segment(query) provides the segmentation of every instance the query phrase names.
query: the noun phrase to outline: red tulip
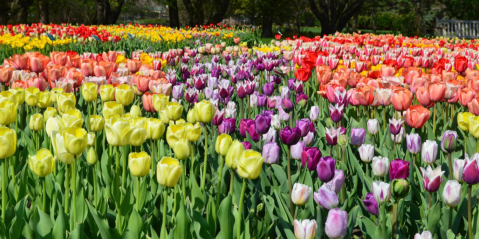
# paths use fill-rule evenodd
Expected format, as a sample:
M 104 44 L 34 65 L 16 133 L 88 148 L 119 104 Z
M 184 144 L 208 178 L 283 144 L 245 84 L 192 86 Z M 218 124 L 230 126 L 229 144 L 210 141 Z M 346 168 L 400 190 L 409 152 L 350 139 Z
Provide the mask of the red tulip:
M 459 55 L 455 57 L 454 65 L 454 69 L 458 72 L 463 73 L 467 68 L 468 63 L 468 59 L 466 57 Z
M 423 127 L 423 126 L 427 121 L 430 117 L 430 111 L 422 106 L 418 105 L 414 105 L 410 107 L 409 107 L 406 113 L 406 121 L 409 126 L 418 129 Z
M 296 78 L 297 79 L 304 82 L 308 81 L 312 74 L 310 70 L 306 68 L 300 68 L 296 70 L 294 74 Z

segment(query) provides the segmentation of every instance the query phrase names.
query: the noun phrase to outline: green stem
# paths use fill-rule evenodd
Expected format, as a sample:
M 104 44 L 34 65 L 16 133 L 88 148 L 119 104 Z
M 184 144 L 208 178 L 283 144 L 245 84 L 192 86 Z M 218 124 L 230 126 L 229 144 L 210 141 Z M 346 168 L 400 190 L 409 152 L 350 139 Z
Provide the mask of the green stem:
M 288 146 L 287 161 L 287 169 L 288 177 L 289 191 L 289 195 L 293 194 L 292 193 L 292 188 L 291 171 L 291 161 L 290 163 L 291 148 L 292 147 Z M 294 214 L 294 209 L 292 200 L 290 198 L 290 211 L 292 217 Z
M 476 147 L 475 151 L 478 152 L 479 152 L 479 139 L 476 139 Z
M 242 212 L 243 206 L 244 197 L 246 189 L 246 179 L 243 178 L 243 183 L 242 190 L 239 203 L 238 216 L 237 233 L 237 239 L 240 239 L 241 237 L 241 225 L 242 219 L 241 221 L 242 216 Z
M 42 179 L 43 187 L 43 200 L 42 211 L 46 213 L 46 187 L 45 178 L 43 177 L 44 178 L 40 178 Z
M 429 211 L 431 209 L 432 205 L 432 194 L 433 193 L 429 192 Z
M 453 213 L 453 209 L 454 208 L 450 207 L 449 214 L 449 223 L 448 221 L 449 226 L 448 229 L 451 229 L 452 227 L 452 221 Z
M 67 168 L 65 177 L 66 177 L 65 201 L 65 213 L 68 214 L 69 214 L 69 203 L 70 185 L 70 164 L 67 164 Z
M 76 228 L 77 218 L 77 202 L 76 182 L 76 176 L 77 172 L 76 171 L 76 167 L 77 161 L 75 160 L 72 165 L 72 193 L 74 216 L 74 228 Z
M 341 189 L 341 196 L 342 204 L 344 204 L 344 202 L 346 199 L 346 188 L 344 182 Z M 346 166 L 345 157 L 346 146 L 343 146 L 342 149 L 342 161 L 345 166 Z M 367 166 L 366 164 L 367 169 L 369 168 L 368 164 Z M 346 170 L 343 172 L 346 173 Z
M 177 205 L 176 194 L 177 196 L 177 190 L 178 186 L 176 184 L 174 187 L 174 193 L 173 197 L 174 201 L 173 215 L 177 214 L 176 213 Z
M 12 175 L 12 181 L 14 188 L 14 194 L 15 198 L 18 198 L 18 188 L 16 182 L 15 176 L 14 163 L 15 163 L 14 159 L 18 158 L 15 156 L 15 158 L 7 159 L 4 160 L 10 160 L 10 164 L 9 164 Z
M 392 238 L 394 239 L 396 238 L 397 226 L 397 212 L 398 214 L 397 210 L 398 206 L 397 204 L 399 204 L 395 201 L 393 205 L 393 209 L 392 226 Z
M 207 163 L 208 147 L 208 143 L 207 130 L 206 123 L 204 126 L 205 145 L 205 155 L 204 159 L 203 172 L 201 186 L 201 190 L 204 191 L 206 177 Z
M 163 213 L 162 225 L 161 234 L 160 238 L 166 238 L 166 223 L 167 209 L 167 205 L 168 189 L 169 188 L 165 187 L 164 197 Z
M 122 183 L 121 185 L 123 189 L 125 187 L 126 173 L 126 169 L 127 165 L 126 161 L 126 157 L 127 147 L 129 146 L 124 146 L 124 148 L 122 156 L 123 169 L 122 174 Z
M 8 161 L 6 160 L 2 160 L 3 167 L 2 175 L 3 173 L 2 188 L 2 221 L 6 226 L 6 215 L 7 197 L 7 167 Z M 3 85 L 2 86 L 3 88 Z
M 98 197 L 97 193 L 98 195 L 97 178 L 95 166 L 96 168 L 98 164 L 98 161 L 97 164 L 95 164 L 92 168 L 93 172 L 93 176 L 94 192 L 94 204 L 96 208 L 98 205 Z
M 435 135 L 436 123 L 436 117 L 437 111 L 436 106 L 434 103 L 433 119 L 433 131 L 431 132 L 434 132 Z
M 453 180 L 453 170 L 452 157 L 451 159 L 452 155 L 451 153 L 448 153 L 448 157 L 449 171 L 448 169 L 449 173 L 449 180 Z
M 218 176 L 219 178 L 218 186 L 217 191 L 216 207 L 214 208 L 218 208 L 221 195 L 221 191 L 222 177 L 223 179 L 222 175 L 224 164 L 223 156 L 219 155 L 220 159 L 220 167 Z
M 137 195 L 136 208 L 137 212 L 139 212 L 139 208 L 140 196 L 140 179 L 141 181 L 140 177 L 137 177 Z
M 468 229 L 469 239 L 473 239 L 472 222 L 472 218 L 471 214 L 472 210 L 471 205 L 472 185 L 470 184 L 468 188 Z
M 233 186 L 234 182 L 234 171 L 232 170 L 230 170 L 231 177 L 230 182 L 230 188 L 229 193 L 233 195 L 234 185 Z

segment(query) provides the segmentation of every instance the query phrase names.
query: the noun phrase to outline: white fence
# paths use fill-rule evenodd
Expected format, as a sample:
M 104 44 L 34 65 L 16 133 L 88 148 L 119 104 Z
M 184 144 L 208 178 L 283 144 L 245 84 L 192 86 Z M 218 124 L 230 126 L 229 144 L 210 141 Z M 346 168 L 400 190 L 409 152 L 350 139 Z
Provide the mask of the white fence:
M 436 18 L 436 35 L 440 36 L 449 37 L 453 37 L 464 38 L 468 39 L 479 38 L 479 21 L 455 20 L 440 20 Z

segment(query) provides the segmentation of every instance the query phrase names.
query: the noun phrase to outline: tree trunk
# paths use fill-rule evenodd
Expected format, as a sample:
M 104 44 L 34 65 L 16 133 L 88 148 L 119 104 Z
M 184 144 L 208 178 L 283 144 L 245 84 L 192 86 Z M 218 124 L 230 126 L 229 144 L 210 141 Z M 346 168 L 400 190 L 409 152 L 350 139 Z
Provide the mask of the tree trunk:
M 172 0 L 171 2 L 170 0 L 169 11 L 169 15 L 170 27 L 173 28 L 180 28 L 179 17 L 178 5 L 177 0 Z
M 273 36 L 272 25 L 273 27 L 273 21 L 270 16 L 266 15 L 263 17 L 262 28 L 262 33 L 261 38 L 272 38 Z
M 355 32 L 357 32 L 357 27 L 358 17 L 358 13 L 356 13 L 353 18 L 352 23 L 352 30 L 353 34 Z
M 20 23 L 28 23 L 28 9 L 33 2 L 30 0 L 20 0 L 17 2 L 19 7 L 17 18 L 17 22 Z
M 189 21 L 188 21 L 190 26 L 193 27 L 197 24 L 195 24 L 195 19 L 194 15 L 195 11 L 192 4 L 190 0 L 183 0 L 183 4 L 185 5 L 186 10 L 188 14 L 188 17 Z
M 102 0 L 96 0 L 96 24 L 105 24 L 106 21 L 105 8 L 104 4 Z
M 39 20 L 40 23 L 48 24 L 49 22 L 49 17 L 48 4 L 48 0 L 38 0 L 38 4 Z
M 375 6 L 371 7 L 372 13 L 372 28 L 373 34 L 376 34 L 376 12 L 374 8 L 374 7 Z
M 215 12 L 208 20 L 209 25 L 211 23 L 215 24 L 220 22 L 224 19 L 224 15 L 225 15 L 227 11 L 229 6 L 230 0 L 215 0 L 215 5 L 216 7 Z
M 107 6 L 107 12 L 108 20 L 107 18 L 108 24 L 115 24 L 122 10 L 122 6 L 123 6 L 125 1 L 123 0 L 117 0 L 117 3 L 114 5 L 116 6 L 115 8 L 111 8 L 111 6 L 108 0 L 106 0 Z

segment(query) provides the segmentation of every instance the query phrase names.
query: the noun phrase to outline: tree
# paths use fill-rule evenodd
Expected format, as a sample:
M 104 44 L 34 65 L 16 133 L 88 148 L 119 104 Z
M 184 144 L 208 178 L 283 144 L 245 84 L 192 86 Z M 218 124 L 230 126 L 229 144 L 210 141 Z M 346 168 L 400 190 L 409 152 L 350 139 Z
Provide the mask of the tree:
M 172 0 L 168 2 L 169 18 L 170 23 L 170 27 L 175 28 L 179 28 L 180 26 L 179 17 L 178 4 L 177 0 Z
M 188 24 L 191 26 L 207 24 L 211 23 L 215 24 L 222 21 L 227 11 L 230 4 L 230 0 L 213 0 L 209 1 L 201 0 L 182 0 L 183 3 L 189 16 L 189 20 Z
M 38 0 L 38 6 L 39 18 L 39 22 L 46 24 L 48 24 L 50 23 L 49 18 L 49 4 L 48 0 Z
M 479 15 L 479 1 L 475 0 L 440 0 L 445 6 L 444 10 L 447 15 L 451 18 L 454 18 L 460 20 L 477 20 Z
M 332 34 L 337 31 L 341 31 L 346 25 L 346 24 L 355 14 L 359 12 L 364 3 L 364 0 L 309 0 L 311 11 L 320 22 L 321 24 L 321 34 Z
M 95 1 L 96 5 L 96 23 L 99 24 L 115 24 L 121 12 L 123 6 L 125 2 L 125 0 L 97 0 Z

